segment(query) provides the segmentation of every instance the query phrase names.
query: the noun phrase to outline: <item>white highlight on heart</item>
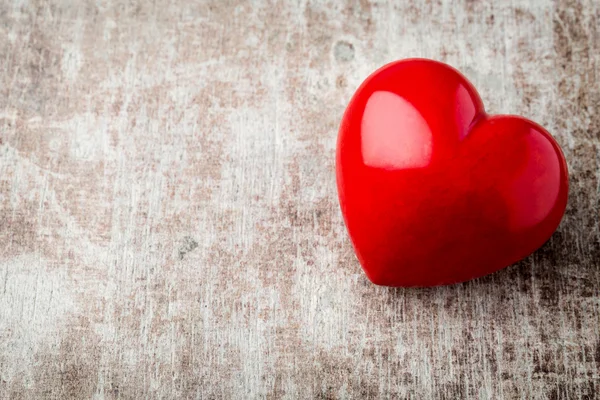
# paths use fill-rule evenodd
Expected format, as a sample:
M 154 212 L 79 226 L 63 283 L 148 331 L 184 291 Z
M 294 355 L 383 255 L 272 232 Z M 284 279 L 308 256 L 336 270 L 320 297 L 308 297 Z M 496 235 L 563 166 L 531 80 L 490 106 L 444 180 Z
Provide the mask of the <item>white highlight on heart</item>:
M 431 160 L 432 150 L 432 133 L 427 123 L 420 113 L 411 103 L 394 93 L 386 91 L 375 91 L 367 102 L 361 124 L 362 153 L 365 164 L 370 166 L 389 169 L 399 169 L 418 168 L 427 166 Z

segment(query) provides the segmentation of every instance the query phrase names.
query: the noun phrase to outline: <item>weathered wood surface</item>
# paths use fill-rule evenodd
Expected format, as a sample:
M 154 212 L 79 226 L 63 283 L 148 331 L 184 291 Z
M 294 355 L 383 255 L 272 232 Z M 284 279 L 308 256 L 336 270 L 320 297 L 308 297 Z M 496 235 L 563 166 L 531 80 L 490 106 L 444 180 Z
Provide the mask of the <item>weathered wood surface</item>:
M 600 398 L 600 4 L 597 0 L 461 1 L 249 1 L 4 0 L 0 2 L 0 398 L 20 399 L 249 398 L 336 398 L 495 399 L 504 398 L 569 399 Z M 562 225 L 547 245 L 523 262 L 488 277 L 457 286 L 422 290 L 400 290 L 375 287 L 364 277 L 350 247 L 338 208 L 334 178 L 334 153 L 338 123 L 348 99 L 364 77 L 387 61 L 414 56 L 435 58 L 457 66 L 475 83 L 491 113 L 520 113 L 546 126 L 564 147 L 572 181 L 569 207 Z

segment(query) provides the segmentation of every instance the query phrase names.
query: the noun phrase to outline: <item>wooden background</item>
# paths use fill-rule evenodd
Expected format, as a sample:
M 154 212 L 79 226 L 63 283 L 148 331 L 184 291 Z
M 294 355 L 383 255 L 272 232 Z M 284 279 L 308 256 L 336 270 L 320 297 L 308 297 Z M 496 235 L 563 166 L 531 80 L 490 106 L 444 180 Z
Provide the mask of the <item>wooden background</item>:
M 561 399 L 600 399 L 600 2 L 596 0 L 398 1 L 368 0 L 344 1 L 250 1 L 0 0 L 0 399 L 268 398 Z M 420 290 L 386 289 L 368 283 L 349 244 L 338 207 L 334 176 L 334 155 L 338 123 L 351 94 L 370 72 L 391 60 L 417 56 L 433 58 L 453 64 L 474 82 L 491 113 L 519 113 L 544 125 L 562 145 L 570 167 L 571 189 L 568 211 L 556 235 L 533 256 L 492 276 L 456 286 Z

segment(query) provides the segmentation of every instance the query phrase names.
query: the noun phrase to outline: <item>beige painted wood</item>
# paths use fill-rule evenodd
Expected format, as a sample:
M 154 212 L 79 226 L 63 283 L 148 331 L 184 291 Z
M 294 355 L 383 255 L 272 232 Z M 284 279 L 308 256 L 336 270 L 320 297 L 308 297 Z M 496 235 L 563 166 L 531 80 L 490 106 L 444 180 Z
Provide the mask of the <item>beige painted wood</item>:
M 577 399 L 600 398 L 600 2 L 595 0 L 401 1 L 363 0 L 349 1 L 246 1 L 0 0 L 0 399 L 270 398 Z M 386 289 L 370 285 L 355 259 L 338 210 L 334 177 L 334 154 L 338 122 L 353 91 L 369 73 L 388 61 L 413 56 L 436 58 L 460 68 L 479 89 L 490 113 L 520 113 L 546 126 L 564 147 L 570 170 L 572 189 L 566 218 L 549 243 L 531 257 L 492 276 L 461 285 L 423 290 Z

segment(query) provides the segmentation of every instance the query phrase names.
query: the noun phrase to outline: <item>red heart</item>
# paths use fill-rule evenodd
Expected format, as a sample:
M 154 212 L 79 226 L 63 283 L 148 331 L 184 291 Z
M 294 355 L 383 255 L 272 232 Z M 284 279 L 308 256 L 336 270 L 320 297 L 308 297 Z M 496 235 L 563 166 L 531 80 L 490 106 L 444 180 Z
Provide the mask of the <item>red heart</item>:
M 565 160 L 559 146 L 548 132 L 535 123 L 517 116 L 488 116 L 474 87 L 455 69 L 433 60 L 410 59 L 389 64 L 372 74 L 359 88 L 348 105 L 340 127 L 336 161 L 338 192 L 343 215 L 359 260 L 369 279 L 376 284 L 388 286 L 428 286 L 461 282 L 497 271 L 529 255 L 547 241 L 559 224 L 566 207 L 568 192 L 568 174 Z

